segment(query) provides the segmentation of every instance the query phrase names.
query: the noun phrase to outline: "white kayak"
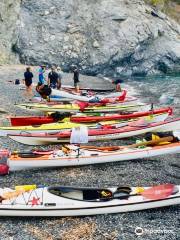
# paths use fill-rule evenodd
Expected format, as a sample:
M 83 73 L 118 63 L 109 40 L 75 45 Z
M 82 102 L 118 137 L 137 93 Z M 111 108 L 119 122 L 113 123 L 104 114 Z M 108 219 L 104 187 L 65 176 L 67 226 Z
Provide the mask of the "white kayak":
M 85 146 L 79 147 L 75 145 L 69 145 L 65 146 L 60 150 L 34 151 L 21 153 L 15 152 L 10 155 L 7 162 L 9 167 L 10 171 L 17 171 L 27 169 L 41 168 L 54 167 L 77 166 L 83 165 L 96 164 L 110 162 L 110 163 L 119 161 L 123 161 L 136 159 L 153 157 L 155 156 L 176 153 L 180 152 L 180 141 L 175 142 L 167 142 L 168 138 L 160 138 L 154 146 L 155 141 L 144 142 L 128 146 L 97 147 L 95 146 Z M 164 145 L 157 145 L 159 140 Z M 169 137 L 171 140 L 172 141 L 173 137 Z M 145 146 L 149 144 L 151 146 Z
M 170 120 L 159 122 L 150 123 L 145 126 L 146 125 L 142 126 L 135 124 L 133 127 L 133 124 L 126 126 L 117 128 L 107 129 L 103 127 L 104 128 L 98 129 L 89 129 L 88 132 L 88 141 L 100 141 L 116 139 L 126 138 L 139 135 L 144 134 L 148 132 L 165 132 L 172 131 L 180 129 L 180 119 L 173 119 L 175 120 Z M 57 143 L 65 143 L 65 142 L 69 143 L 70 141 L 71 134 L 71 130 L 67 130 L 67 131 L 56 132 L 48 134 L 45 130 L 44 133 L 36 134 L 31 133 L 9 134 L 8 136 L 12 139 L 23 144 L 30 145 L 45 145 Z
M 56 95 L 52 95 L 50 99 L 50 102 L 54 102 L 52 101 L 57 102 L 71 102 L 72 100 L 72 99 L 61 97 L 57 97 Z M 32 102 L 38 102 L 45 103 L 48 101 L 45 99 L 41 98 L 41 96 L 39 96 L 35 95 L 32 100 Z
M 76 101 L 73 99 L 62 97 L 60 97 L 55 95 L 51 95 L 51 96 L 48 100 L 47 102 L 47 100 L 42 98 L 41 96 L 37 96 L 35 95 L 32 100 L 31 102 L 37 102 L 41 103 L 52 102 L 59 103 L 57 102 L 70 103 Z M 115 104 L 120 104 L 124 105 L 129 103 L 130 104 L 137 104 L 138 100 L 136 97 L 126 97 L 125 100 L 121 101 L 115 100 L 115 98 L 117 98 L 112 96 L 112 101 L 110 100 L 112 102 L 117 103 Z
M 150 187 L 130 187 L 124 186 L 108 188 L 83 188 L 75 187 L 57 186 L 45 187 L 32 185 L 32 189 L 28 186 L 17 186 L 15 190 L 8 188 L 0 188 L 0 216 L 19 216 L 23 217 L 30 216 L 36 217 L 43 216 L 79 216 L 127 212 L 143 210 L 156 208 L 180 204 L 180 186 L 169 184 Z
M 54 94 L 57 98 L 58 96 L 61 97 L 66 98 L 74 100 L 82 101 L 83 102 L 98 101 L 98 102 L 105 98 L 120 98 L 124 96 L 125 99 L 126 95 L 127 91 L 125 90 L 121 92 L 115 92 L 107 94 L 97 94 L 93 96 L 83 96 L 76 93 L 71 92 L 71 93 L 67 91 L 63 90 L 61 90 L 51 89 L 50 99 Z
M 113 85 L 111 88 L 104 88 L 100 87 L 102 88 L 96 87 L 91 87 L 93 88 L 85 87 L 80 86 L 80 88 L 78 89 L 87 91 L 102 92 L 113 92 L 115 89 Z M 62 85 L 62 89 L 69 90 L 75 90 L 75 87 L 70 85 Z

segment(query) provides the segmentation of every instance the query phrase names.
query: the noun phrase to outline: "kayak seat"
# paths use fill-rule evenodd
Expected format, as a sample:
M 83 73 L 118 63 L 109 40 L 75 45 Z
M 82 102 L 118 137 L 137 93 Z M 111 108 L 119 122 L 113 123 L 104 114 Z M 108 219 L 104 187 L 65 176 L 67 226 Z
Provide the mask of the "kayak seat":
M 83 200 L 90 201 L 88 200 L 92 200 L 99 199 L 99 194 L 97 190 L 83 190 Z
M 114 198 L 124 199 L 128 199 L 129 197 L 129 195 L 131 192 L 132 191 L 130 187 L 122 186 L 123 187 L 118 187 L 116 191 L 114 192 L 113 197 Z

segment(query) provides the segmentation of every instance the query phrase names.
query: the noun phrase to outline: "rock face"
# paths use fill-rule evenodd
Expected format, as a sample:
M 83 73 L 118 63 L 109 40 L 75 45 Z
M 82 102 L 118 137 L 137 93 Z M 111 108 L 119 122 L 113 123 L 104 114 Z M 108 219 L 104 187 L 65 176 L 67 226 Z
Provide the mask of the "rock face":
M 17 57 L 13 52 L 13 47 L 17 40 L 17 33 L 15 32 L 17 28 L 19 15 L 20 9 L 20 4 L 21 0 L 1 0 L 0 3 L 0 63 L 4 63 L 17 62 Z
M 83 73 L 95 75 L 100 73 L 110 75 L 143 75 L 174 71 L 180 71 L 180 26 L 161 13 L 157 15 L 153 12 L 152 8 L 144 4 L 143 0 L 71 0 L 23 0 L 21 4 L 20 13 L 20 17 L 17 24 L 12 27 L 12 33 L 16 28 L 16 35 L 13 39 L 13 51 L 17 53 L 21 62 L 28 64 L 57 64 L 62 66 L 64 70 L 69 70 L 72 64 L 76 64 L 81 68 Z M 19 1 L 6 1 L 13 2 L 16 10 L 19 8 Z M 11 41 L 13 35 L 11 33 Z

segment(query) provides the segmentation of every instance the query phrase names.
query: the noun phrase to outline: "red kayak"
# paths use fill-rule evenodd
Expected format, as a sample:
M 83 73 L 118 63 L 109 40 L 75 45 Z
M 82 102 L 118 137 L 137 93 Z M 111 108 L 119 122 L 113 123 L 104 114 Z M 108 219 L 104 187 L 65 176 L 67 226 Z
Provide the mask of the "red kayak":
M 62 114 L 56 113 L 54 113 L 48 116 L 13 116 L 8 117 L 7 120 L 11 126 L 24 126 L 33 125 L 31 126 L 46 124 L 50 123 L 54 123 L 62 120 L 67 117 L 69 117 L 72 115 L 68 113 L 60 113 Z
M 52 118 L 54 117 L 48 116 L 41 116 L 43 117 L 39 116 L 19 116 L 17 117 L 9 117 L 10 122 L 11 126 L 20 126 L 37 125 L 46 124 L 55 122 L 57 121 Z
M 73 122 L 82 123 L 87 123 L 91 122 L 91 123 L 95 122 L 113 120 L 127 120 L 136 118 L 150 115 L 155 114 L 166 113 L 172 114 L 172 108 L 168 107 L 170 108 L 164 108 L 151 111 L 142 112 L 138 112 L 127 114 L 114 114 L 102 116 L 87 116 L 83 117 L 79 116 L 71 116 L 70 120 Z M 10 117 L 8 118 L 9 124 L 9 125 L 14 126 L 19 126 L 38 125 L 52 123 L 57 122 L 61 120 L 66 117 L 70 117 L 66 114 L 67 115 L 60 114 L 58 115 L 56 114 L 49 116 L 20 116 Z
M 124 120 L 136 118 L 140 117 L 147 116 L 154 114 L 167 113 L 170 115 L 172 114 L 172 108 L 168 107 L 169 108 L 164 108 L 153 110 L 148 111 L 144 112 L 136 112 L 128 114 L 115 114 L 100 116 L 71 116 L 70 118 L 71 122 L 84 123 L 93 123 L 101 121 L 121 120 Z
M 143 125 L 141 121 L 134 121 L 129 124 L 128 122 L 125 126 L 118 126 L 118 124 L 113 126 L 109 125 L 99 127 L 101 128 L 92 129 L 88 129 L 88 141 L 95 141 L 108 140 L 125 138 L 135 136 L 149 132 L 166 132 L 173 131 L 179 129 L 180 125 L 180 118 L 178 119 L 163 121 L 159 121 L 157 120 L 161 120 L 161 116 L 155 119 L 155 122 L 148 123 L 144 123 Z M 29 145 L 43 145 L 56 143 L 61 143 L 70 142 L 71 132 L 71 130 L 61 130 L 63 131 L 48 133 L 50 132 L 38 133 L 32 133 L 10 134 L 9 137 L 14 140 L 21 143 Z

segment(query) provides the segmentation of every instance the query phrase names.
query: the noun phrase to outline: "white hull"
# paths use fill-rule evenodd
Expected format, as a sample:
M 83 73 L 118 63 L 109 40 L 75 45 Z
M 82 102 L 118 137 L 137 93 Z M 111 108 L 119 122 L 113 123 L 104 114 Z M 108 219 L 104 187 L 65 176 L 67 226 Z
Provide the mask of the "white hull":
M 2 135 L 2 137 L 13 134 L 25 134 L 29 133 L 33 134 L 34 132 L 34 134 L 39 133 L 45 133 L 43 132 L 50 133 L 57 133 L 58 130 L 58 132 L 62 130 L 55 129 L 53 130 L 54 129 L 47 130 L 49 129 L 45 130 L 46 129 L 42 130 L 23 130 L 25 131 L 21 130 L 4 130 L 0 129 L 0 138 Z
M 148 132 L 163 132 L 172 131 L 180 129 L 180 119 L 176 121 L 174 121 L 161 123 L 151 127 L 143 127 L 138 129 L 126 131 L 124 132 L 114 133 L 102 135 L 89 135 L 88 138 L 89 141 L 99 141 L 117 139 L 126 138 L 138 135 L 144 134 Z M 29 136 L 23 135 L 25 136 L 19 135 L 13 135 L 11 131 L 11 134 L 9 137 L 14 140 L 21 143 L 28 145 L 44 145 L 52 143 L 61 143 L 68 142 L 69 144 L 70 138 L 70 137 L 64 138 L 53 136 L 47 135 L 49 136 L 35 136 L 27 135 Z M 46 131 L 44 130 L 44 132 L 48 132 Z M 53 132 L 57 132 L 57 129 L 56 131 Z
M 58 216 L 82 216 L 103 214 L 118 213 L 136 211 L 156 208 L 180 204 L 180 196 L 179 192 L 163 199 L 155 200 L 144 199 L 141 195 L 129 197 L 129 198 L 124 200 L 120 199 L 114 199 L 106 201 L 88 201 L 72 199 L 55 195 L 48 192 L 47 187 L 42 189 L 38 189 L 24 194 L 24 200 L 22 195 L 16 198 L 15 204 L 10 204 L 10 200 L 6 203 L 0 204 L 0 216 L 19 216 L 23 217 L 30 216 L 36 217 L 45 216 L 49 217 L 52 216 L 60 217 Z M 25 200 L 29 199 L 31 203 L 33 196 L 36 198 L 38 197 L 39 199 L 38 205 L 33 206 L 29 203 L 25 205 Z M 133 192 L 134 193 L 136 188 L 131 188 Z M 112 192 L 114 188 L 109 188 Z
M 42 159 L 38 159 L 24 158 L 18 160 L 17 158 L 11 158 L 7 161 L 11 171 L 15 171 L 27 169 L 38 168 L 56 167 L 75 166 L 104 163 L 108 162 L 112 163 L 113 162 L 131 160 L 136 159 L 153 157 L 155 156 L 176 153 L 180 152 L 180 143 L 173 143 L 175 144 L 170 144 L 159 147 L 149 147 L 142 149 L 134 148 L 136 149 L 126 148 L 124 150 L 112 152 L 106 152 L 90 151 L 81 149 L 79 156 L 77 151 L 72 151 L 68 156 L 64 155 L 64 154 L 61 150 L 57 152 L 57 154 L 54 153 L 46 156 Z
M 134 205 L 122 206 L 112 206 L 106 207 L 108 206 L 98 208 L 94 207 L 95 208 L 75 209 L 70 208 L 70 210 L 66 209 L 64 210 L 60 208 L 46 207 L 36 208 L 38 207 L 28 208 L 10 208 L 4 209 L 0 208 L 0 216 L 15 216 L 28 217 L 26 216 L 33 217 L 39 217 L 44 216 L 49 217 L 53 216 L 55 217 L 76 216 L 86 216 L 95 215 L 106 214 L 121 213 L 137 211 L 150 209 L 163 207 L 180 204 L 180 196 L 179 198 L 155 201 L 155 202 L 146 203 L 142 203 Z M 73 207 L 72 204 L 71 207 Z

